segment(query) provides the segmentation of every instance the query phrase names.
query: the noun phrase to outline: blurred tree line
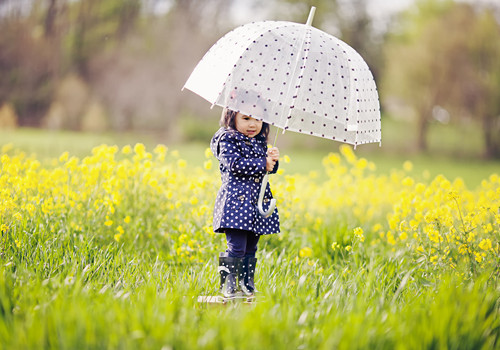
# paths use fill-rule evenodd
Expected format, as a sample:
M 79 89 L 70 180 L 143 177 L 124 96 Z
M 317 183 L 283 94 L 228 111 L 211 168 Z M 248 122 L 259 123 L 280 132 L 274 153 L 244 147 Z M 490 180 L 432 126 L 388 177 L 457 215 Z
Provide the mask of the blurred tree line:
M 318 7 L 313 25 L 342 39 L 356 49 L 367 61 L 378 84 L 384 116 L 411 118 L 415 126 L 418 150 L 426 151 L 428 127 L 432 122 L 476 123 L 482 126 L 485 156 L 500 159 L 500 5 L 479 5 L 473 2 L 457 2 L 450 0 L 418 0 L 407 10 L 386 19 L 388 23 L 383 29 L 369 13 L 367 0 L 78 0 L 0 0 L 0 128 L 11 125 L 93 131 L 160 130 L 173 137 L 179 133 L 179 125 L 195 116 L 217 118 L 204 101 L 190 93 L 181 92 L 182 86 L 197 62 L 217 39 L 236 26 L 250 21 L 268 19 L 305 22 L 311 5 Z

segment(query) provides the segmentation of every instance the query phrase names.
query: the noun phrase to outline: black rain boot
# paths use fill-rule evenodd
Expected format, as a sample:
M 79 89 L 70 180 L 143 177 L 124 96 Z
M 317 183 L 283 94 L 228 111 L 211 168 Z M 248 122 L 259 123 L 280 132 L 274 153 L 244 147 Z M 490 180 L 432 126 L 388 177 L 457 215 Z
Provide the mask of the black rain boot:
M 220 274 L 220 291 L 224 297 L 229 298 L 235 298 L 237 291 L 237 274 L 240 268 L 239 265 L 241 265 L 241 259 L 226 256 L 226 253 L 220 253 L 219 258 L 219 265 L 218 270 Z
M 239 275 L 239 285 L 241 289 L 246 296 L 253 296 L 256 291 L 254 283 L 255 270 L 257 259 L 253 257 L 244 257 L 242 260 L 241 267 Z

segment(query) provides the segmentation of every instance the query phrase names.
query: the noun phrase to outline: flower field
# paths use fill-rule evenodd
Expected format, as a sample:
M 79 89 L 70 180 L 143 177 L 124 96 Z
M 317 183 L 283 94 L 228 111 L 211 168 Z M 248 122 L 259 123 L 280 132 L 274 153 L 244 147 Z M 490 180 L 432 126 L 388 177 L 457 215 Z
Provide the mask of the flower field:
M 255 304 L 210 305 L 197 303 L 197 295 L 215 295 L 218 286 L 217 255 L 226 247 L 223 235 L 213 233 L 211 227 L 213 204 L 220 181 L 217 162 L 207 149 L 204 164 L 190 164 L 177 152 L 160 145 L 149 151 L 143 144 L 122 147 L 102 145 L 93 149 L 87 157 L 78 158 L 66 152 L 50 160 L 31 157 L 6 144 L 0 149 L 0 349 L 44 348 L 161 349 L 467 349 L 500 349 L 500 175 L 492 174 L 475 189 L 469 189 L 460 178 L 414 176 L 410 161 L 386 175 L 376 175 L 374 162 L 358 157 L 348 145 L 324 158 L 321 171 L 312 171 L 306 175 L 289 173 L 287 167 L 294 157 L 282 156 L 279 173 L 271 178 L 272 189 L 278 201 L 282 233 L 260 239 L 256 283 L 260 293 Z

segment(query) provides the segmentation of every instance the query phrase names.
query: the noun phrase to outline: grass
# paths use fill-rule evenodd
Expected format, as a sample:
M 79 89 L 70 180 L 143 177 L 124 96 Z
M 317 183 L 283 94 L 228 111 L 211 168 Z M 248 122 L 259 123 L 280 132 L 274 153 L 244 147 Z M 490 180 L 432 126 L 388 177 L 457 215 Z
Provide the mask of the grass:
M 224 249 L 224 237 L 209 232 L 218 169 L 202 169 L 206 144 L 169 145 L 171 151 L 177 148 L 190 165 L 185 167 L 174 156 L 160 162 L 158 153 L 141 159 L 140 152 L 115 157 L 112 149 L 101 148 L 91 155 L 89 149 L 103 142 L 120 146 L 143 141 L 151 152 L 157 140 L 150 136 L 59 133 L 46 134 L 32 129 L 0 134 L 2 143 L 11 142 L 27 152 L 37 152 L 39 160 L 69 151 L 68 159 L 40 164 L 8 152 L 0 169 L 0 349 L 394 349 L 496 349 L 500 347 L 500 300 L 497 211 L 500 204 L 493 179 L 483 191 L 457 193 L 471 202 L 463 203 L 464 217 L 476 223 L 473 234 L 458 224 L 456 211 L 447 211 L 447 181 L 420 188 L 395 176 L 394 182 L 385 176 L 372 177 L 348 168 L 330 165 L 321 177 L 304 180 L 302 176 L 282 177 L 273 182 L 279 202 L 283 233 L 262 238 L 259 245 L 256 283 L 260 293 L 258 303 L 217 306 L 196 303 L 197 296 L 218 293 L 217 253 Z M 292 162 L 284 165 L 288 174 L 318 170 L 328 149 L 314 152 L 289 145 Z M 439 228 L 439 233 L 455 242 L 448 247 L 445 240 L 431 241 L 426 230 Z M 461 254 L 461 235 L 468 236 L 469 255 Z M 389 221 L 398 209 L 408 213 L 392 226 Z M 364 229 L 363 239 L 352 232 L 357 226 Z M 420 176 L 419 161 L 414 161 L 414 177 Z M 89 158 L 71 163 L 72 155 Z M 480 248 L 490 239 L 493 248 Z M 376 170 L 388 174 L 392 166 Z M 421 197 L 422 204 L 409 201 Z

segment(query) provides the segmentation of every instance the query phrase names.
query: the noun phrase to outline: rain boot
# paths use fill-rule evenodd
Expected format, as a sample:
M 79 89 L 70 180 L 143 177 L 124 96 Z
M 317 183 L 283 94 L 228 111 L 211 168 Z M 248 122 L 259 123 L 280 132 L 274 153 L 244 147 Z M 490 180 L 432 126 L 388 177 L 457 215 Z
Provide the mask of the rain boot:
M 242 260 L 239 276 L 239 285 L 241 289 L 246 296 L 253 296 L 256 291 L 254 283 L 255 267 L 258 260 L 254 257 L 244 257 Z
M 237 291 L 237 274 L 240 268 L 241 263 L 241 259 L 239 258 L 228 257 L 226 253 L 220 253 L 219 258 L 219 265 L 218 270 L 220 274 L 220 291 L 225 298 L 235 298 Z

